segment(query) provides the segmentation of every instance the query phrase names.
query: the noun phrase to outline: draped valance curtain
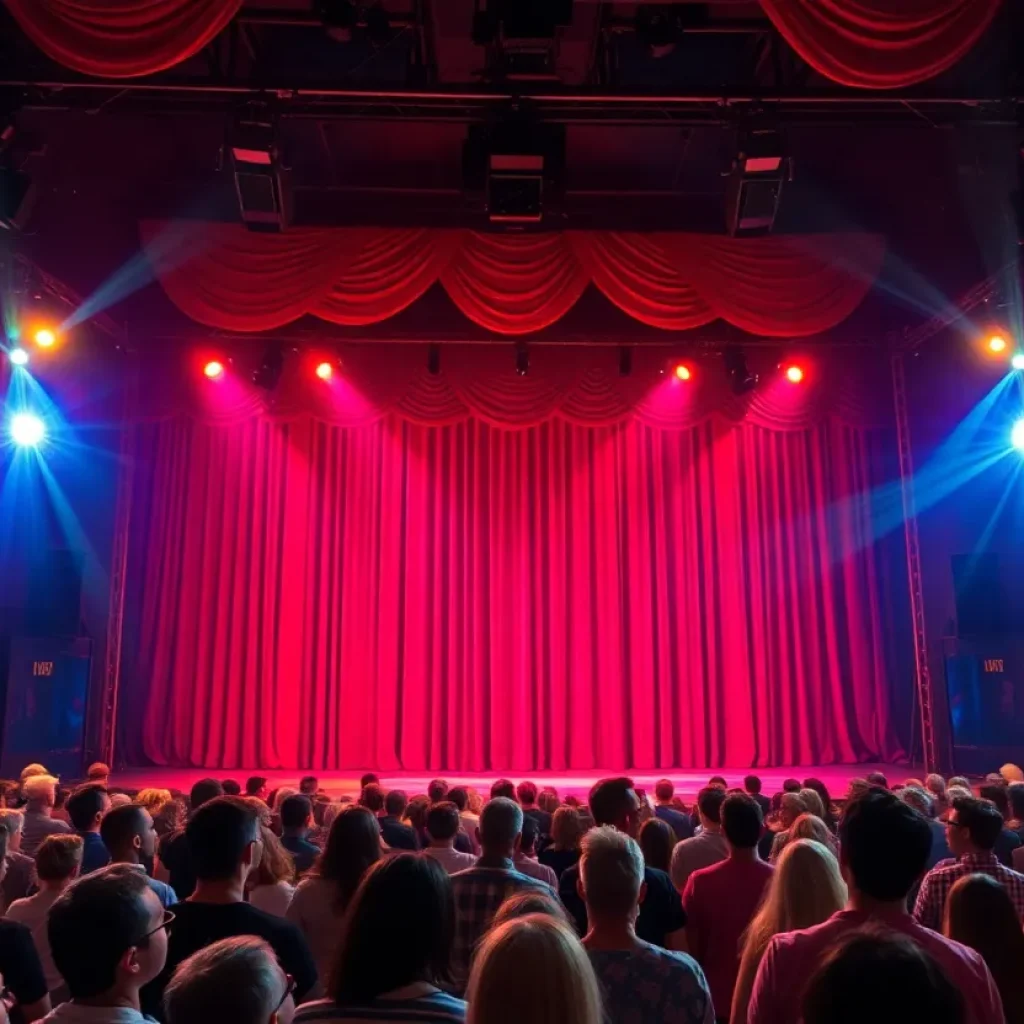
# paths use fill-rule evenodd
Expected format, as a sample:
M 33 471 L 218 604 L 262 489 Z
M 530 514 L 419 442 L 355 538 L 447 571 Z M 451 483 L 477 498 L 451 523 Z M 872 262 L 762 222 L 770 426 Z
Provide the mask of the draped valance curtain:
M 438 281 L 464 315 L 486 329 L 511 336 L 540 330 L 565 315 L 590 283 L 633 318 L 660 329 L 683 330 L 721 319 L 747 331 L 768 337 L 803 337 L 827 331 L 847 317 L 863 299 L 875 279 L 885 251 L 881 237 L 862 233 L 781 236 L 747 239 L 689 233 L 569 232 L 509 235 L 445 229 L 301 228 L 280 234 L 253 233 L 235 224 L 149 221 L 140 225 L 144 246 L 164 290 L 182 311 L 199 323 L 230 331 L 271 331 L 307 314 L 338 324 L 365 325 L 395 316 Z
M 817 71 L 840 84 L 864 88 L 898 88 L 925 81 L 954 65 L 976 44 L 992 20 L 1002 0 L 760 0 L 765 14 L 794 50 Z M 52 59 L 74 70 L 93 76 L 126 78 L 151 74 L 186 60 L 213 39 L 241 9 L 243 0 L 4 0 L 28 37 Z

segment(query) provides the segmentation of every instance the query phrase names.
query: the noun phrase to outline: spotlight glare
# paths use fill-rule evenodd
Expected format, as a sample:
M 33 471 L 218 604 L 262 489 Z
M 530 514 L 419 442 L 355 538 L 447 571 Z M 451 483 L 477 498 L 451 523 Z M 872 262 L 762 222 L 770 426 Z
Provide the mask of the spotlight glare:
M 1024 417 L 1016 421 L 1011 430 L 1010 439 L 1013 447 L 1024 454 Z
M 799 365 L 793 364 L 786 368 L 785 374 L 788 381 L 795 384 L 803 382 L 804 376 L 804 371 Z
M 674 373 L 675 378 L 681 381 L 688 381 L 692 378 L 692 373 L 690 369 L 686 364 L 680 363 L 675 366 Z
M 16 445 L 24 447 L 36 447 L 44 440 L 46 431 L 44 422 L 36 415 L 29 413 L 19 413 L 12 416 L 9 427 L 11 439 Z
M 221 362 L 214 360 L 206 363 L 203 370 L 206 377 L 212 380 L 220 379 L 224 374 L 224 367 Z
M 987 346 L 990 352 L 994 354 L 1001 354 L 1007 349 L 1007 343 L 1004 337 L 999 334 L 994 334 L 987 340 Z
M 16 366 L 22 367 L 28 364 L 29 360 L 29 354 L 24 348 L 16 347 L 9 352 L 9 361 Z
M 333 372 L 333 368 L 329 362 L 322 362 L 317 365 L 315 372 L 317 377 L 321 380 L 326 382 L 331 379 Z
M 1014 355 L 1011 360 L 1011 367 L 1016 370 L 1024 371 L 1024 352 L 1021 352 Z
M 56 342 L 56 335 L 53 330 L 46 328 L 42 328 L 35 331 L 34 336 L 34 340 L 37 345 L 44 348 L 48 348 L 53 347 Z

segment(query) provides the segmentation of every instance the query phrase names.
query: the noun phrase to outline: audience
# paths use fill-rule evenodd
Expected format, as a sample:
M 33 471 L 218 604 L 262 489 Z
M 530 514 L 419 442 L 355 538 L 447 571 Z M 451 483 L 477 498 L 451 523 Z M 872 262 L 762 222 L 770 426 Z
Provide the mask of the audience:
M 548 915 L 533 914 L 506 922 L 491 931 L 482 942 L 475 958 L 468 988 L 468 1024 L 604 1024 L 600 990 L 589 958 L 569 926 Z
M 270 828 L 261 823 L 262 854 L 254 871 L 248 878 L 248 900 L 251 905 L 267 913 L 285 918 L 295 892 L 296 864 L 288 850 Z
M 931 849 L 926 865 L 927 871 L 936 866 L 939 862 L 952 856 L 946 837 L 946 826 L 933 817 L 935 803 L 929 793 L 922 788 L 914 786 L 905 786 L 898 794 L 901 799 L 920 813 L 928 822 L 932 837 Z
M 228 778 L 221 781 L 222 788 L 224 795 L 235 796 L 242 796 L 242 789 L 241 785 L 237 780 Z
M 716 786 L 709 786 L 699 791 L 697 799 L 697 812 L 701 828 L 700 833 L 677 844 L 673 851 L 671 866 L 671 880 L 677 890 L 682 894 L 690 875 L 695 871 L 712 865 L 725 859 L 729 852 L 721 829 L 720 811 L 727 794 L 725 790 Z
M 929 871 L 922 881 L 913 913 L 919 923 L 936 931 L 942 927 L 946 899 L 955 882 L 963 876 L 978 873 L 991 875 L 1005 887 L 1019 919 L 1024 915 L 1024 875 L 1003 866 L 992 851 L 1003 828 L 1002 816 L 993 804 L 985 800 L 961 797 L 953 800 L 946 828 L 948 845 L 956 861 L 944 861 Z
M 171 802 L 173 798 L 171 792 L 166 789 L 149 787 L 141 789 L 133 802 L 145 808 L 155 819 L 166 805 Z
M 1003 820 L 1003 824 L 992 851 L 1002 865 L 1012 867 L 1014 851 L 1021 846 L 1021 840 L 1016 831 L 1006 826 L 1006 822 L 1011 816 L 1007 787 L 1003 782 L 980 786 L 979 795 L 983 800 L 987 800 L 995 806 Z
M 638 843 L 612 826 L 598 826 L 584 836 L 580 872 L 580 886 L 587 911 L 589 927 L 583 942 L 602 988 L 606 1015 L 610 1021 L 636 1019 L 685 1024 L 712 1024 L 714 1017 L 711 997 L 702 971 L 688 954 L 666 950 L 638 939 L 635 925 L 644 894 L 645 863 Z
M 507 779 L 500 779 L 493 783 L 490 792 L 490 797 L 492 800 L 500 797 L 516 802 L 517 798 L 516 788 L 514 783 Z
M 71 829 L 68 823 L 53 818 L 52 814 L 56 799 L 58 780 L 49 774 L 34 774 L 23 780 L 22 793 L 26 803 L 24 810 L 24 819 L 21 842 L 21 852 L 27 856 L 34 857 L 42 842 L 48 835 L 69 833 Z
M 677 840 L 676 834 L 666 820 L 655 817 L 644 822 L 640 829 L 638 840 L 646 864 L 667 873 L 670 871 L 672 852 Z
M 259 776 L 252 776 L 247 779 L 245 786 L 245 795 L 259 799 L 266 803 L 269 797 L 268 782 L 267 778 Z
M 300 876 L 310 869 L 321 852 L 320 848 L 308 841 L 308 835 L 312 822 L 312 806 L 308 796 L 297 794 L 285 798 L 280 807 L 280 816 L 282 832 L 281 843 L 285 850 L 291 854 L 297 872 Z
M 757 973 L 749 1003 L 748 1024 L 786 1024 L 800 1020 L 800 1006 L 792 997 L 827 950 L 849 932 L 872 922 L 882 922 L 888 929 L 905 935 L 937 959 L 941 969 L 966 998 L 969 1020 L 977 1024 L 998 1024 L 1003 1020 L 999 994 L 980 955 L 918 924 L 906 910 L 907 894 L 926 863 L 932 840 L 926 820 L 894 795 L 874 787 L 846 806 L 840 826 L 841 864 L 849 891 L 848 905 L 819 926 L 771 938 Z
M 752 774 L 745 776 L 743 786 L 745 792 L 757 803 L 761 810 L 763 819 L 768 816 L 771 806 L 771 800 L 762 793 L 762 780 L 756 775 Z
M 523 891 L 511 896 L 502 903 L 492 920 L 491 929 L 495 928 L 507 921 L 532 914 L 546 914 L 566 924 L 571 924 L 563 906 L 556 896 L 538 889 L 537 890 Z
M 341 811 L 331 824 L 326 846 L 309 874 L 298 885 L 285 916 L 298 927 L 312 952 L 323 982 L 332 962 L 338 930 L 346 909 L 366 871 L 381 858 L 381 843 L 377 819 L 366 807 L 350 806 Z
M 669 779 L 661 779 L 655 785 L 654 791 L 655 797 L 654 816 L 667 823 L 672 829 L 677 840 L 683 840 L 693 836 L 693 823 L 690 816 L 677 807 L 674 797 L 674 785 Z
M 773 874 L 773 868 L 759 857 L 757 846 L 763 825 L 761 808 L 753 798 L 742 793 L 735 793 L 726 797 L 720 812 L 722 829 L 728 850 L 728 859 L 696 871 L 689 876 L 682 898 L 687 920 L 688 949 L 706 973 L 716 1011 L 721 1018 L 728 1019 L 738 970 L 740 942 L 759 906 Z
M 794 792 L 786 791 L 780 797 L 777 822 L 778 830 L 774 836 L 769 857 L 770 862 L 775 863 L 789 839 L 789 830 L 799 816 L 807 812 L 808 808 L 801 791 Z
M 537 841 L 539 837 L 537 824 L 534 818 L 527 817 L 524 810 L 523 825 L 519 847 L 513 859 L 515 868 L 522 873 L 545 883 L 550 886 L 552 890 L 557 891 L 560 877 L 548 866 L 539 862 L 536 852 Z
M 406 792 L 396 789 L 388 792 L 382 806 L 385 813 L 379 820 L 379 828 L 384 841 L 391 849 L 415 851 L 420 849 L 420 841 L 416 830 L 402 821 L 409 804 Z M 371 803 L 375 803 L 374 794 L 371 793 Z
M 548 867 L 560 878 L 563 872 L 577 863 L 580 856 L 579 844 L 583 831 L 579 813 L 574 807 L 558 807 L 552 816 L 551 844 L 538 854 L 539 862 Z
M 36 863 L 39 891 L 34 895 L 15 901 L 7 910 L 5 915 L 8 920 L 25 925 L 30 931 L 43 971 L 51 1001 L 55 1006 L 67 997 L 61 976 L 54 963 L 47 936 L 47 923 L 51 908 L 80 872 L 83 856 L 83 841 L 77 835 L 53 835 L 47 837 L 40 846 L 36 858 Z
M 113 863 L 128 865 L 145 877 L 147 883 L 165 908 L 177 903 L 177 895 L 171 885 L 150 877 L 146 872 L 145 864 L 152 861 L 157 841 L 154 823 L 151 815 L 145 808 L 137 805 L 129 805 L 109 810 L 101 822 L 101 835 Z
M 175 906 L 176 919 L 171 933 L 166 967 L 157 979 L 149 984 L 143 994 L 143 1002 L 151 1015 L 159 1015 L 163 992 L 176 967 L 199 949 L 219 939 L 242 935 L 254 935 L 265 939 L 274 949 L 284 969 L 296 980 L 296 999 L 301 1001 L 315 986 L 317 979 L 316 967 L 303 935 L 294 924 L 264 912 L 244 902 L 246 879 L 258 864 L 262 846 L 258 812 L 247 800 L 236 797 L 217 797 L 198 808 L 189 821 L 186 834 L 196 886 L 188 901 Z
M 469 807 L 470 797 L 469 791 L 464 787 L 453 787 L 448 794 L 448 800 L 457 806 L 460 817 L 460 829 L 469 841 L 470 850 L 474 856 L 479 856 L 480 851 L 479 844 L 476 838 L 476 831 L 479 824 L 479 814 L 472 812 Z
M 533 782 L 523 781 L 517 788 L 517 798 L 523 810 L 524 817 L 533 819 L 537 827 L 538 835 L 547 836 L 551 835 L 552 815 L 542 809 L 537 805 L 538 795 L 538 787 Z
M 20 852 L 24 817 L 23 812 L 12 808 L 2 808 L 0 812 L 0 823 L 3 827 L 0 831 L 0 863 L 3 867 L 0 871 L 0 896 L 4 909 L 15 900 L 28 896 L 36 884 L 35 860 Z
M 186 805 L 183 799 L 173 798 L 161 807 L 159 811 L 152 815 L 154 820 L 154 826 L 159 842 L 168 836 L 184 828 L 187 821 Z
M 66 803 L 70 823 L 83 842 L 83 852 L 81 864 L 81 874 L 87 874 L 110 863 L 110 855 L 100 835 L 100 824 L 104 815 L 110 809 L 111 801 L 106 789 L 98 784 L 86 784 L 75 789 Z
M 273 949 L 263 940 L 250 935 L 220 940 L 195 953 L 181 964 L 167 987 L 164 1000 L 165 1015 L 169 1024 L 290 1024 L 295 1011 L 293 997 L 294 981 L 282 971 Z
M 423 850 L 426 855 L 437 861 L 449 875 L 474 866 L 477 860 L 473 855 L 459 852 L 454 849 L 454 843 L 460 827 L 460 815 L 455 803 L 446 801 L 435 804 L 427 811 L 426 829 L 430 844 Z
M 308 797 L 311 801 L 316 795 L 319 789 L 319 782 L 316 776 L 308 775 L 301 778 L 299 784 L 299 794 Z
M 71 999 L 47 1016 L 47 1024 L 142 1024 L 149 1019 L 141 1013 L 141 989 L 154 980 L 165 967 L 168 948 L 167 927 L 174 918 L 173 912 L 165 910 L 140 873 L 125 865 L 111 865 L 79 879 L 65 890 L 49 912 L 48 939 L 54 962 Z
M 869 786 L 879 788 L 887 791 L 889 787 L 888 781 L 884 773 L 876 771 L 867 774 L 866 781 Z
M 165 836 L 159 844 L 157 862 L 154 872 L 155 877 L 170 884 L 179 900 L 185 900 L 191 895 L 195 887 L 196 879 L 192 865 L 186 826 Z M 193 815 L 206 803 L 224 794 L 219 780 L 208 778 L 195 782 L 190 791 L 190 808 Z
M 427 791 L 428 800 L 431 804 L 446 801 L 449 788 L 448 783 L 442 779 L 434 779 L 428 784 Z
M 428 840 L 426 833 L 426 816 L 430 806 L 429 797 L 424 794 L 415 796 L 409 800 L 405 814 L 404 822 L 413 829 L 419 849 L 427 844 Z M 455 847 L 459 848 L 458 839 Z
M 454 926 L 452 883 L 434 858 L 405 853 L 379 862 L 367 871 L 348 908 L 328 977 L 327 998 L 299 1007 L 295 1022 L 375 1021 L 381 1024 L 404 1022 L 459 1024 L 466 1019 L 466 1004 L 444 990 L 452 983 L 451 960 Z
M 940 818 L 945 814 L 948 807 L 946 780 L 940 775 L 936 773 L 929 773 L 924 780 L 926 789 L 933 802 L 935 818 Z
M 97 784 L 105 789 L 109 789 L 111 771 L 108 765 L 102 762 L 95 762 L 89 765 L 86 774 L 86 782 L 90 784 Z

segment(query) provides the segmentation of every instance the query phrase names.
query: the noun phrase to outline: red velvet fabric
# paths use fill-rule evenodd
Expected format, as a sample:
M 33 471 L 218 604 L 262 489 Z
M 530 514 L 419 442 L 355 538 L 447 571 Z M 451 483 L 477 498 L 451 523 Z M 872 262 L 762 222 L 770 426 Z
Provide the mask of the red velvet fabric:
M 761 0 L 762 8 L 789 45 L 818 72 L 832 80 L 850 86 L 873 89 L 897 89 L 925 81 L 952 67 L 971 50 L 992 22 L 1002 0 Z
M 614 354 L 538 349 L 526 379 L 513 374 L 507 352 L 445 351 L 439 377 L 422 370 L 422 349 L 402 349 L 348 364 L 322 407 L 254 400 L 234 377 L 200 386 L 209 409 L 188 393 L 163 403 L 147 382 L 143 406 L 153 418 L 134 427 L 135 483 L 132 508 L 121 747 L 133 760 L 180 766 L 469 771 L 820 763 L 900 757 L 891 715 L 883 609 L 870 499 L 886 437 L 868 423 L 839 418 L 837 403 L 765 380 L 762 404 L 737 412 L 709 372 L 705 397 L 655 373 L 643 352 L 630 379 L 617 378 Z
M 152 74 L 180 63 L 200 50 L 224 29 L 241 7 L 243 0 L 4 0 L 25 33 L 48 56 L 59 63 L 82 73 L 99 77 L 134 77 Z
M 141 229 L 145 247 L 166 294 L 192 319 L 215 328 L 254 332 L 279 327 L 307 312 L 342 325 L 381 322 L 410 305 L 438 280 L 465 315 L 491 332 L 514 335 L 540 330 L 567 313 L 590 282 L 627 313 L 652 326 L 677 331 L 721 319 L 768 337 L 810 336 L 836 326 L 861 302 L 875 278 L 885 251 L 881 238 L 869 234 L 786 236 L 746 240 L 682 233 L 633 234 L 612 232 L 512 235 L 425 229 L 300 229 L 278 235 L 249 233 L 240 225 L 144 222 Z

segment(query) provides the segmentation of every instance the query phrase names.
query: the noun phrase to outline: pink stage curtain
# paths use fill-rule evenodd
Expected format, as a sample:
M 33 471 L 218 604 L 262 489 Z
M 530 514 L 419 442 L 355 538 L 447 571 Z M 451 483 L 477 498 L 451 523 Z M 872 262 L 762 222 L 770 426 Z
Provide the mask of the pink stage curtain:
M 762 8 L 788 44 L 817 71 L 832 80 L 848 86 L 875 89 L 900 88 L 926 81 L 955 65 L 972 49 L 992 22 L 1002 0 L 761 0 Z
M 99 77 L 134 77 L 148 75 L 178 64 L 199 51 L 223 30 L 241 7 L 243 0 L 4 0 L 26 35 L 51 59 L 76 71 Z
M 812 415 L 792 416 L 766 383 L 762 405 L 737 418 L 708 405 L 672 420 L 666 405 L 686 401 L 670 381 L 615 384 L 614 362 L 571 375 L 563 356 L 542 352 L 525 380 L 445 354 L 441 377 L 411 371 L 397 354 L 381 364 L 405 384 L 377 383 L 388 404 L 374 416 L 373 384 L 356 373 L 334 400 L 356 408 L 351 418 L 254 404 L 218 419 L 184 403 L 175 415 L 136 424 L 121 746 L 136 761 L 178 766 L 473 771 L 578 770 L 891 760 L 902 755 L 891 715 L 881 580 L 871 500 L 887 435 L 870 426 L 840 419 L 824 404 Z
M 790 236 L 742 240 L 684 233 L 573 232 L 514 236 L 432 229 L 301 229 L 279 235 L 249 233 L 241 225 L 144 222 L 140 228 L 147 252 L 165 292 L 192 320 L 221 329 L 256 331 L 280 327 L 307 312 L 337 324 L 365 324 L 382 321 L 407 307 L 438 280 L 465 315 L 489 331 L 513 335 L 539 330 L 565 315 L 591 282 L 627 314 L 649 325 L 674 331 L 699 326 L 718 318 L 769 337 L 809 336 L 835 327 L 863 300 L 878 272 L 885 251 L 881 238 L 866 234 Z

